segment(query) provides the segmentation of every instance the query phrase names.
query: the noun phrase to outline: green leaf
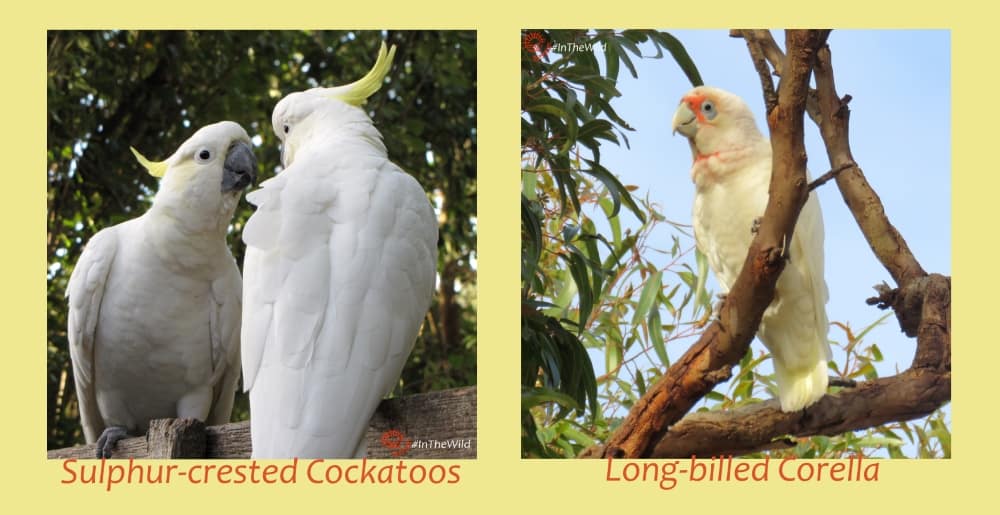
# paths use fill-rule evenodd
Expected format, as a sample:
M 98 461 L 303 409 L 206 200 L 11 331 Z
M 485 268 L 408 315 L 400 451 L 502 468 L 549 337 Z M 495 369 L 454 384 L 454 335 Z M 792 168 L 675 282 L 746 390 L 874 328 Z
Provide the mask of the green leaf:
M 640 397 L 645 395 L 646 390 L 646 386 L 645 381 L 643 375 L 641 371 L 637 371 L 634 377 L 639 394 Z
M 669 357 L 666 351 L 665 346 L 659 309 L 659 303 L 654 303 L 650 311 L 648 320 L 649 334 L 650 339 L 655 352 L 660 361 L 661 367 L 668 367 L 670 363 Z
M 892 438 L 873 436 L 867 436 L 859 439 L 856 443 L 859 447 L 896 446 L 901 446 L 904 442 L 897 438 Z
M 700 86 L 704 84 L 699 72 L 694 62 L 689 55 L 682 43 L 673 36 L 665 32 L 654 32 L 652 35 L 653 40 L 665 48 L 673 57 L 694 87 Z
M 605 356 L 606 364 L 605 362 L 606 370 L 610 373 L 617 369 L 622 360 L 622 350 L 619 342 L 613 341 L 607 341 L 605 347 Z
M 697 281 L 694 290 L 694 296 L 696 303 L 695 317 L 699 312 L 698 306 L 711 310 L 711 302 L 707 295 L 705 287 L 708 275 L 708 270 L 707 257 L 696 248 L 695 252 L 697 271 Z
M 571 254 L 561 256 L 566 260 L 577 288 L 579 301 L 578 334 L 584 330 L 588 318 L 593 309 L 594 301 L 594 297 L 588 275 L 588 267 L 582 256 L 577 253 L 569 253 Z
M 617 47 L 604 43 L 603 48 L 606 66 L 606 71 L 605 73 L 608 78 L 612 80 L 617 81 L 619 73 L 619 60 Z
M 861 340 L 872 330 L 876 327 L 880 325 L 894 313 L 890 312 L 882 316 L 866 327 L 859 333 L 853 338 L 856 340 Z
M 522 393 L 522 397 L 521 404 L 522 410 L 527 410 L 533 407 L 552 402 L 574 409 L 579 409 L 577 402 L 570 396 L 554 390 L 546 388 L 536 388 L 530 391 Z
M 640 321 L 646 317 L 658 296 L 662 288 L 662 272 L 658 270 L 648 278 L 644 287 L 642 290 L 639 301 L 633 314 L 632 325 L 638 325 Z
M 724 402 L 728 399 L 726 396 L 713 390 L 706 394 L 705 398 L 713 401 L 720 402 Z
M 593 176 L 604 184 L 612 198 L 613 205 L 612 216 L 617 216 L 621 203 L 625 204 L 641 222 L 645 223 L 646 219 L 645 215 L 635 202 L 631 195 L 627 190 L 612 173 L 595 161 L 583 159 L 591 168 L 583 172 Z
M 537 182 L 538 174 L 533 171 L 522 171 L 522 194 L 528 201 L 537 201 Z
M 522 236 L 522 287 L 528 288 L 530 284 L 540 258 L 542 246 L 542 231 L 540 223 L 532 208 L 529 200 L 522 195 L 521 210 Z
M 627 39 L 621 38 L 615 38 L 612 44 L 619 48 L 618 54 L 621 61 L 625 64 L 633 78 L 638 78 L 637 70 L 627 52 L 621 51 L 621 46 L 623 41 L 628 41 Z M 631 44 L 631 48 L 635 48 L 635 54 L 639 55 L 638 50 L 632 42 L 627 42 Z

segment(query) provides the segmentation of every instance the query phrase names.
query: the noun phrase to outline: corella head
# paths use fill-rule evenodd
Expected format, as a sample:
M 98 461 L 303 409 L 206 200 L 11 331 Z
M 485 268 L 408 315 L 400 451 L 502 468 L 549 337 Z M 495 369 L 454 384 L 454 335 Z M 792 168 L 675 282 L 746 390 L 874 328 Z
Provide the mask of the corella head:
M 350 84 L 328 88 L 319 87 L 287 95 L 276 105 L 272 114 L 272 125 L 274 133 L 282 143 L 282 165 L 288 167 L 294 159 L 295 152 L 302 137 L 310 132 L 311 118 L 318 115 L 335 118 L 345 125 L 358 122 L 370 122 L 361 107 L 370 96 L 380 89 L 390 69 L 395 54 L 396 46 L 387 49 L 386 43 L 382 42 L 378 56 L 373 67 L 364 77 Z
M 694 159 L 733 149 L 762 140 L 763 136 L 757 128 L 751 110 L 741 98 L 724 90 L 707 86 L 700 86 L 693 89 L 683 96 L 673 118 L 672 127 L 674 133 L 680 133 L 689 139 Z
M 207 193 L 210 189 L 236 197 L 256 180 L 257 164 L 247 133 L 239 124 L 228 120 L 200 128 L 175 151 L 173 155 L 162 161 L 154 162 L 147 159 L 135 149 L 130 148 L 137 159 L 151 175 L 162 179 L 160 189 L 180 193 Z

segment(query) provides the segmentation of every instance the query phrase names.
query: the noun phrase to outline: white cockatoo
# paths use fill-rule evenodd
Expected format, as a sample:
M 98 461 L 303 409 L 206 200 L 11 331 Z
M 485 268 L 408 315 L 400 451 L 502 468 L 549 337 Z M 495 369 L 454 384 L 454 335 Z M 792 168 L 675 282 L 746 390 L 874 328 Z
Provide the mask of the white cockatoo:
M 771 145 L 758 129 L 750 109 L 739 96 L 716 88 L 700 86 L 684 95 L 673 119 L 672 128 L 689 139 L 694 161 L 691 172 L 696 191 L 693 209 L 693 227 L 698 249 L 705 255 L 724 292 L 728 292 L 741 270 L 753 237 L 751 226 L 764 212 L 767 203 L 772 166 Z M 827 338 L 828 322 L 825 309 L 828 293 L 824 278 L 823 223 L 817 195 L 812 191 L 800 213 L 788 250 L 789 260 L 777 282 L 774 299 L 765 311 L 757 335 L 772 354 L 781 409 L 786 412 L 799 410 L 812 404 L 825 394 L 828 382 L 827 364 L 831 356 Z
M 153 175 L 162 179 L 149 211 L 138 217 L 102 230 L 89 240 L 73 271 L 68 284 L 68 338 L 83 430 L 87 443 L 98 442 L 97 457 L 109 457 L 115 442 L 129 434 L 140 435 L 147 431 L 150 420 L 160 418 L 196 418 L 211 424 L 228 423 L 240 372 L 239 333 L 241 314 L 241 274 L 226 242 L 227 231 L 243 190 L 252 183 L 256 175 L 256 162 L 247 133 L 235 122 L 224 121 L 199 129 L 166 160 L 153 163 L 132 149 L 140 163 Z
M 360 105 L 380 87 L 390 67 L 396 47 L 387 53 L 384 42 L 374 67 L 365 77 L 351 84 L 332 88 L 317 88 L 289 94 L 277 104 L 271 117 L 275 133 L 282 142 L 283 171 L 247 196 L 257 208 L 242 234 L 247 247 L 244 269 L 244 324 L 242 330 L 244 385 L 250 393 L 252 451 L 254 458 L 361 457 L 366 453 L 366 430 L 379 401 L 396 386 L 430 304 L 435 285 L 437 250 L 437 220 L 427 196 L 417 181 L 389 160 L 381 135 Z

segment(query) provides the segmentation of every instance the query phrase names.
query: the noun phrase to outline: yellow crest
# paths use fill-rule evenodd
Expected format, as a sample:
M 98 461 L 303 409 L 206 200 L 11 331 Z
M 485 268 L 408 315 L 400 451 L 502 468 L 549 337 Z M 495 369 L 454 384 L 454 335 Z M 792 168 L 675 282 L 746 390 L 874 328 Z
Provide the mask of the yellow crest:
M 130 147 L 130 149 L 138 161 L 148 172 L 152 176 L 160 178 L 164 175 L 167 169 L 167 164 L 165 161 L 155 162 L 149 160 L 133 147 Z
M 383 40 L 375 65 L 365 76 L 353 83 L 328 89 L 328 95 L 332 98 L 339 99 L 351 105 L 362 106 L 370 96 L 380 89 L 392 63 L 396 48 L 394 44 L 387 52 L 386 44 Z

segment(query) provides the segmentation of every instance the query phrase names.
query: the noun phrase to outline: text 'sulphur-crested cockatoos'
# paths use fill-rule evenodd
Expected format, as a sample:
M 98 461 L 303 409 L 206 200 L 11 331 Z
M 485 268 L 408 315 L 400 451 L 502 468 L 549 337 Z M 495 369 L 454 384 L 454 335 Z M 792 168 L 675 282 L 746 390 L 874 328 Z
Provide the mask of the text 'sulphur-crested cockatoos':
M 705 255 L 725 294 L 732 287 L 745 261 L 753 236 L 751 226 L 764 212 L 767 203 L 772 166 L 771 144 L 758 130 L 749 107 L 738 96 L 716 88 L 701 86 L 684 95 L 673 119 L 673 129 L 689 139 L 694 161 L 691 172 L 696 191 L 693 209 L 693 226 L 698 249 Z M 816 193 L 812 192 L 801 211 L 787 250 L 789 260 L 777 282 L 774 299 L 765 311 L 757 335 L 772 354 L 781 409 L 787 412 L 806 408 L 824 395 L 828 384 L 827 365 L 830 355 L 826 309 L 828 294 L 824 279 L 823 222 Z
M 273 130 L 282 142 L 283 171 L 247 197 L 257 208 L 242 234 L 246 243 L 243 342 L 244 384 L 250 393 L 252 452 L 256 458 L 327 457 L 360 457 L 366 453 L 365 433 L 378 403 L 397 383 L 428 309 L 435 287 L 437 244 L 437 219 L 423 189 L 414 178 L 389 161 L 381 135 L 361 106 L 381 86 L 389 68 L 396 48 L 387 53 L 383 44 L 375 66 L 365 77 L 349 85 L 290 93 L 277 104 L 272 115 Z
M 133 150 L 140 162 L 153 175 L 162 179 L 150 209 L 140 217 L 103 229 L 89 240 L 70 277 L 67 293 L 69 299 L 68 336 L 82 426 L 87 443 L 98 442 L 97 457 L 109 457 L 116 441 L 129 434 L 138 435 L 146 433 L 150 420 L 160 418 L 195 418 L 214 425 L 229 422 L 240 369 L 241 280 L 239 270 L 226 242 L 227 231 L 243 190 L 255 180 L 257 164 L 246 132 L 237 123 L 225 121 L 199 129 L 166 160 L 152 163 Z

